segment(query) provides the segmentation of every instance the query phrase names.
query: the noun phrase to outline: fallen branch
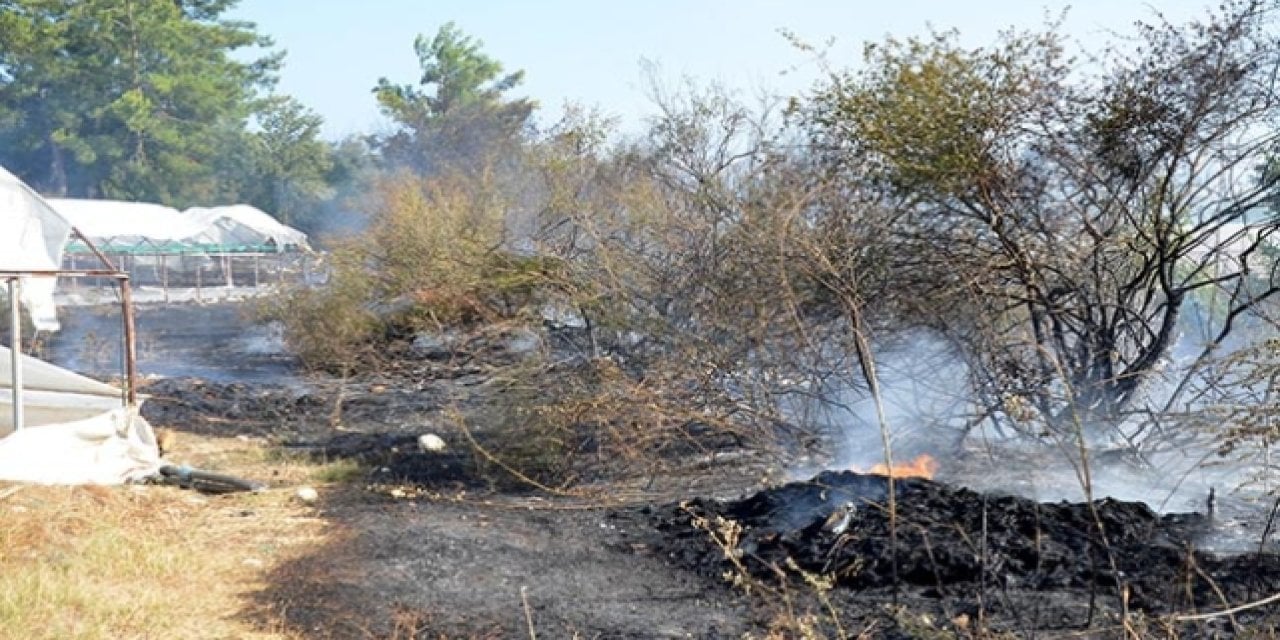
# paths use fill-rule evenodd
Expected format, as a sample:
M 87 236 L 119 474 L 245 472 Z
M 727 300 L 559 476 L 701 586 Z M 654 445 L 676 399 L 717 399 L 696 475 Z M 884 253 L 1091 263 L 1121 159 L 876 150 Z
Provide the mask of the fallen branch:
M 527 595 L 527 586 L 521 586 L 520 593 L 527 626 L 529 634 L 530 640 L 537 640 L 537 636 L 533 621 L 532 614 Z
M 554 495 L 567 496 L 575 496 L 577 493 L 551 487 L 535 480 L 511 466 L 489 451 L 476 440 L 461 418 L 456 418 L 454 422 L 467 440 L 472 449 L 488 461 L 504 470 L 520 480 L 538 489 Z
M 1280 593 L 1278 593 L 1260 600 L 1244 604 L 1228 609 L 1216 612 L 1201 614 L 1175 615 L 1171 619 L 1177 622 L 1202 621 L 1216 618 L 1224 616 L 1231 616 L 1237 613 L 1269 604 L 1280 601 Z

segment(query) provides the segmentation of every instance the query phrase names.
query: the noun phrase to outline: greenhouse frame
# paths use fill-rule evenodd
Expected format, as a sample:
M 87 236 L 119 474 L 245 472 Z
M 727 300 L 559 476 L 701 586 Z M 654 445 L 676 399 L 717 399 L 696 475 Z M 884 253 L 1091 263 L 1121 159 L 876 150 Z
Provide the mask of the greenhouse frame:
M 111 258 L 141 287 L 158 287 L 168 300 L 171 288 L 193 289 L 198 300 L 207 287 L 247 287 L 255 289 L 265 284 L 308 279 L 314 257 L 305 233 L 281 223 L 263 211 L 247 205 L 187 209 L 183 211 L 157 204 L 115 201 L 50 198 L 49 203 L 89 239 L 92 245 Z M 66 246 L 64 267 L 75 270 L 81 262 L 93 258 L 88 243 L 73 241 Z

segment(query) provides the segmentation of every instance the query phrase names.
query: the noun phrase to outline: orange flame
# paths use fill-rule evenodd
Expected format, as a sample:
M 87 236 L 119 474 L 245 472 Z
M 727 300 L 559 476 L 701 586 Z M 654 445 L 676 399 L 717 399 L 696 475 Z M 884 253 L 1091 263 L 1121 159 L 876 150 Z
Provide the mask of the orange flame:
M 867 473 L 875 475 L 889 476 L 895 478 L 906 478 L 915 477 L 932 479 L 938 468 L 938 463 L 933 457 L 927 454 L 923 454 L 908 462 L 896 462 L 890 470 L 884 463 L 874 465 Z

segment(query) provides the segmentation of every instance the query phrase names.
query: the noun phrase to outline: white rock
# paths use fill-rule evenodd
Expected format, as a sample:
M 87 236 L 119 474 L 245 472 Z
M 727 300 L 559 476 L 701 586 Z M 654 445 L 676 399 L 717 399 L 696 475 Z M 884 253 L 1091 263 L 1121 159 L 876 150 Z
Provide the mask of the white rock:
M 437 453 L 443 451 L 446 447 L 445 441 L 437 435 L 433 434 L 424 434 L 418 437 L 418 445 L 423 451 Z
M 526 328 L 520 328 L 513 331 L 505 340 L 505 346 L 507 350 L 513 353 L 522 355 L 531 353 L 537 350 L 542 344 L 542 337 L 540 333 Z
M 308 487 L 302 487 L 297 490 L 295 497 L 301 501 L 309 504 L 315 502 L 318 498 L 318 493 L 314 488 Z

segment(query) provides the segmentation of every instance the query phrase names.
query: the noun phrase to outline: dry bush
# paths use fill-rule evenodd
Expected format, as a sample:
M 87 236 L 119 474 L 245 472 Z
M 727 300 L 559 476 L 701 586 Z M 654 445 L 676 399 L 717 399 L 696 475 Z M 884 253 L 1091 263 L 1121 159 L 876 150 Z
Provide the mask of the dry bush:
M 374 275 L 374 293 L 382 302 L 408 298 L 411 303 L 410 317 L 416 314 L 437 326 L 464 324 L 508 318 L 524 307 L 540 279 L 541 260 L 516 254 L 508 242 L 506 224 L 511 202 L 490 172 L 476 175 L 448 175 L 422 179 L 406 175 L 391 178 L 378 187 L 382 207 L 363 243 L 368 268 Z
M 371 308 L 368 296 L 370 280 L 366 272 L 352 264 L 353 254 L 347 247 L 335 250 L 329 284 L 323 289 L 300 287 L 291 290 L 281 305 L 262 308 L 261 319 L 280 322 L 288 345 L 307 367 L 345 374 L 360 367 L 370 355 L 370 345 L 379 330 L 379 319 Z
M 499 375 L 498 399 L 482 410 L 486 432 L 503 434 L 496 454 L 540 481 L 557 484 L 572 478 L 589 457 L 626 469 L 659 454 L 694 451 L 713 442 L 772 444 L 780 433 L 796 427 L 785 420 L 779 386 L 817 375 L 795 349 L 802 341 L 792 310 L 777 303 L 784 272 L 793 271 L 779 249 L 768 189 L 753 185 L 765 180 L 770 156 L 767 123 L 723 94 L 688 94 L 676 96 L 648 138 L 606 152 L 600 122 L 576 113 L 527 150 L 523 172 L 493 171 L 421 177 L 403 175 L 387 179 L 378 186 L 379 209 L 366 234 L 336 252 L 330 287 L 297 294 L 284 313 L 290 343 L 315 355 L 309 361 L 370 359 L 376 341 L 448 328 L 483 335 L 483 326 L 536 324 L 548 304 L 578 317 L 583 325 L 568 332 L 585 341 L 584 351 L 549 353 Z M 741 218 L 748 209 L 757 220 L 751 225 Z
M 836 73 L 801 110 L 817 154 L 849 193 L 871 192 L 894 210 L 893 234 L 877 247 L 899 279 L 899 321 L 926 327 L 955 344 L 973 373 L 972 388 L 985 424 L 1022 438 L 1070 434 L 1078 421 L 1102 437 L 1135 436 L 1129 420 L 1162 407 L 1144 397 L 1144 383 L 1156 377 L 1183 326 L 1183 314 L 1196 294 L 1218 288 L 1229 320 L 1280 292 L 1269 248 L 1280 226 L 1268 210 L 1280 183 L 1280 172 L 1258 170 L 1272 165 L 1280 100 L 1273 78 L 1280 51 L 1272 37 L 1277 7 L 1262 0 L 1230 0 L 1190 25 L 1138 24 L 1132 56 L 1112 48 L 1090 58 L 1097 73 L 1082 75 L 1053 26 L 1043 32 L 1005 33 L 989 48 L 962 48 L 954 34 L 894 40 L 869 48 L 862 69 Z M 1234 329 L 1230 320 L 1219 325 L 1212 341 L 1220 345 Z M 819 214 L 840 217 L 856 213 L 836 206 Z
M 812 424 L 802 413 L 836 377 L 845 390 L 857 380 L 841 294 L 813 268 L 811 243 L 827 242 L 826 258 L 848 252 L 861 220 L 850 218 L 841 229 L 813 229 L 807 215 L 822 188 L 804 177 L 811 167 L 786 156 L 770 106 L 752 110 L 721 91 L 688 87 L 658 95 L 664 113 L 645 137 L 608 150 L 603 145 L 605 123 L 576 112 L 527 149 L 523 169 L 389 179 L 378 185 L 379 210 L 367 232 L 337 255 L 330 289 L 301 294 L 290 311 L 290 341 L 299 349 L 325 344 L 320 356 L 367 352 L 370 342 L 448 328 L 475 332 L 485 325 L 539 323 L 548 304 L 580 319 L 571 331 L 582 351 L 550 353 L 500 375 L 503 386 L 480 420 L 503 437 L 497 455 L 542 482 L 557 484 L 571 479 L 590 456 L 621 468 L 719 442 L 771 448 L 787 436 L 791 445 L 812 443 Z M 317 313 L 358 320 L 333 329 L 308 317 Z
M 378 210 L 366 232 L 338 246 L 333 253 L 329 283 L 321 288 L 296 289 L 273 314 L 284 323 L 287 342 L 310 366 L 321 369 L 346 371 L 376 367 L 379 343 L 390 337 L 409 335 L 421 330 L 487 324 L 523 316 L 539 299 L 539 289 L 561 278 L 562 266 L 555 258 L 517 252 L 507 240 L 506 220 L 510 203 L 492 174 L 473 175 L 454 174 L 425 178 L 404 174 L 386 178 L 374 189 Z
M 494 399 L 470 418 L 485 427 L 484 445 L 498 473 L 511 472 L 545 486 L 563 490 L 577 482 L 623 473 L 655 475 L 683 457 L 706 454 L 731 446 L 749 444 L 759 448 L 769 448 L 768 431 L 749 428 L 749 422 L 732 413 L 730 404 L 716 399 L 714 387 L 694 384 L 678 375 L 657 374 L 637 379 L 609 357 L 550 365 L 536 364 L 513 368 L 494 381 Z M 668 371 L 681 371 L 675 364 Z

